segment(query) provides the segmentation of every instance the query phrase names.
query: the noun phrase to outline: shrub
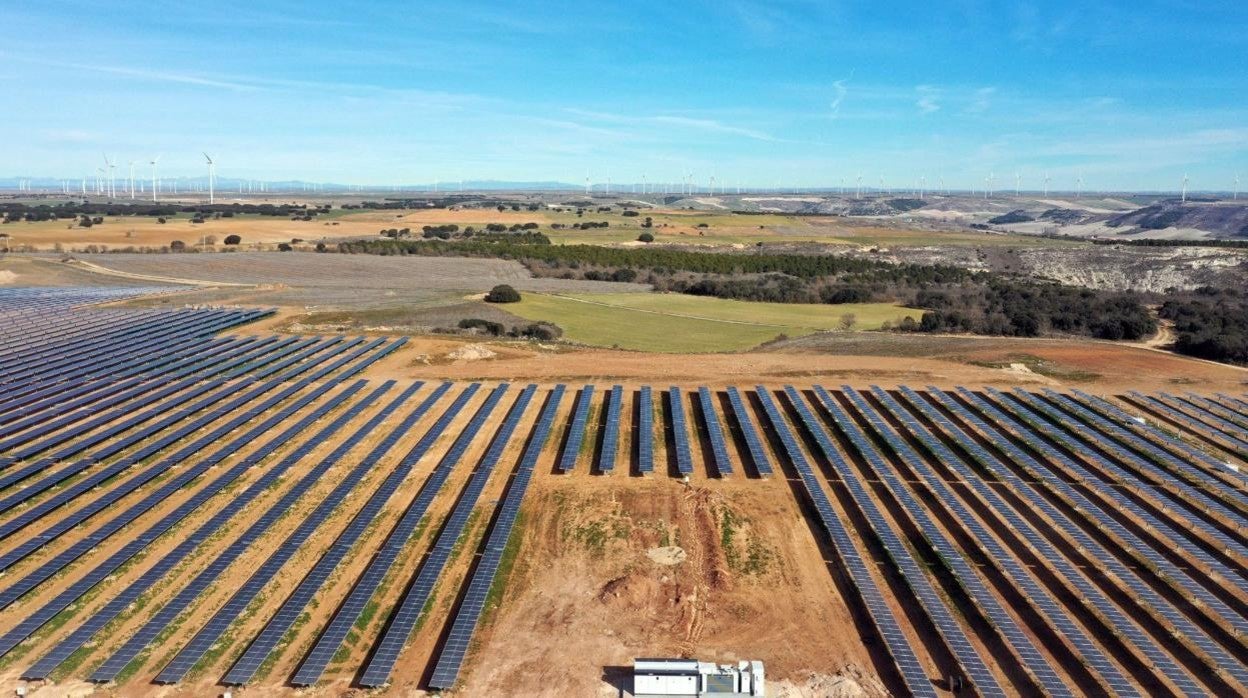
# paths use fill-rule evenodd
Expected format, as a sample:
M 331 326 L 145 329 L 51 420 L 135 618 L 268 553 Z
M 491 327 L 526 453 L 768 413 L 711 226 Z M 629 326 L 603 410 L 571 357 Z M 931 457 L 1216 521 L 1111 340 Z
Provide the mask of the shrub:
M 498 303 L 508 303 L 519 302 L 521 298 L 520 294 L 511 286 L 505 284 L 501 284 L 492 288 L 485 298 L 485 302 Z
M 562 329 L 552 323 L 542 322 L 531 324 L 519 329 L 518 334 L 522 336 L 542 341 L 551 341 L 559 338 L 562 334 Z
M 179 240 L 175 240 L 170 242 L 169 247 L 172 252 L 183 252 L 186 248 L 185 242 Z
M 293 250 L 293 248 L 290 244 L 286 243 L 279 243 L 277 247 L 279 251 L 284 252 L 288 252 Z
M 644 232 L 638 236 L 637 240 L 643 243 L 650 243 L 654 241 L 654 235 L 648 232 Z
M 241 237 L 236 234 L 227 235 L 224 239 L 224 245 L 239 245 L 241 242 Z
M 478 318 L 465 318 L 458 322 L 459 329 L 478 329 L 488 334 L 495 336 L 499 336 L 503 334 L 505 329 L 502 323 L 487 320 Z

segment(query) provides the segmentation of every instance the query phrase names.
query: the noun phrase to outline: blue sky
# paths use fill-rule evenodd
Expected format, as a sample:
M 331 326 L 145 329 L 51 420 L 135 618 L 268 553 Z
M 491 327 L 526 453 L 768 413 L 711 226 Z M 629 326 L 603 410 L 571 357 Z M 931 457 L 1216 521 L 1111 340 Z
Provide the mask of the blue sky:
M 1186 171 L 1195 189 L 1229 189 L 1237 171 L 1248 181 L 1248 2 L 851 2 L 823 1 L 443 2 L 66 2 L 8 3 L 0 52 L 0 85 L 6 97 L 0 120 L 8 139 L 0 154 L 0 175 L 83 177 L 100 165 L 102 151 L 123 163 L 163 154 L 162 173 L 200 176 L 203 149 L 216 156 L 219 178 L 289 178 L 367 184 L 461 179 L 670 181 L 690 172 L 703 186 L 711 175 L 731 186 L 848 186 L 861 174 L 865 184 L 910 187 L 921 177 L 953 187 L 979 187 L 991 171 L 999 188 L 1012 186 L 1015 172 L 1036 189 L 1047 172 L 1054 188 L 1071 188 L 1080 174 L 1090 189 L 1174 189 Z

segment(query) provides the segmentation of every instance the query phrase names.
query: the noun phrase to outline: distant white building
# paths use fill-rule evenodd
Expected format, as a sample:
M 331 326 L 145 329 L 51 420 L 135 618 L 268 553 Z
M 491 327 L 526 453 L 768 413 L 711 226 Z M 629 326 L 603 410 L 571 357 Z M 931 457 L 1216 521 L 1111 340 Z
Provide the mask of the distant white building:
M 689 659 L 671 659 L 639 658 L 634 660 L 633 695 L 637 698 L 656 698 L 674 696 L 713 696 L 717 698 L 742 697 L 765 697 L 764 667 L 761 661 L 740 661 L 736 665 L 705 662 Z

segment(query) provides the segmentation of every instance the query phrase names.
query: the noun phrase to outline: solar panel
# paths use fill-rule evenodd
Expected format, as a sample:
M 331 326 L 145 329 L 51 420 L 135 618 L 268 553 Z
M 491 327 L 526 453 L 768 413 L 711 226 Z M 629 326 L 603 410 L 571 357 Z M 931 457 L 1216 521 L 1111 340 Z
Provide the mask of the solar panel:
M 329 663 L 393 566 L 448 477 L 484 424 L 486 419 L 509 386 L 501 384 L 492 393 L 441 459 L 392 529 L 364 572 L 356 581 L 352 589 L 305 659 L 303 668 L 318 677 Z M 297 674 L 295 681 L 302 681 Z
M 344 489 L 345 481 L 309 515 L 296 531 L 286 538 L 278 549 L 271 554 L 226 603 L 156 676 L 156 683 L 178 683 L 211 648 L 261 591 L 292 558 L 317 529 L 341 506 L 350 487 Z M 375 516 L 413 467 L 416 459 L 405 458 L 404 463 L 398 467 L 356 515 L 355 521 Z M 467 429 L 453 445 L 444 460 L 453 453 L 456 460 L 465 447 L 464 436 L 477 430 L 499 401 L 507 387 L 505 383 L 494 390 L 474 416 Z M 422 494 L 428 491 L 432 482 L 435 489 L 442 483 L 437 480 L 438 472 L 447 470 L 440 466 L 421 489 Z M 373 561 L 381 559 L 381 553 Z M 421 441 L 431 445 L 431 441 Z
M 454 686 L 506 549 L 524 496 L 527 491 L 537 460 L 549 436 L 556 413 L 564 391 L 564 385 L 558 385 L 551 393 L 520 461 L 519 470 L 508 488 L 486 540 L 484 552 L 467 585 L 463 598 L 455 615 L 447 638 L 440 651 L 429 683 L 431 687 L 446 690 Z M 312 685 L 319 677 L 319 671 L 313 677 L 311 668 L 306 672 L 302 666 L 295 678 L 295 685 Z
M 901 388 L 906 400 L 949 435 L 981 465 L 1006 483 L 1032 507 L 1042 512 L 1066 535 L 1075 540 L 1086 556 L 1095 560 L 1130 589 L 1133 599 L 1150 608 L 1152 613 L 1164 619 L 1171 633 L 1185 638 L 1244 685 L 1248 685 L 1248 668 L 1236 660 L 1140 577 L 1043 497 L 1037 487 L 1017 476 L 994 456 L 966 435 L 940 412 L 933 409 L 910 388 Z M 1059 480 L 1058 490 L 1084 512 L 1092 515 L 1096 526 L 1120 535 L 1127 549 L 1148 547 L 1136 536 L 1116 521 L 1100 512 L 1093 504 L 1066 483 Z M 999 432 L 951 401 L 940 401 L 962 419 L 990 437 L 1013 461 L 1031 472 L 1042 469 L 1028 454 L 1015 446 Z M 1197 584 L 1164 557 L 1154 553 L 1143 558 L 1180 589 Z M 996 493 L 988 488 L 967 470 L 959 468 L 959 473 L 977 489 L 985 489 L 987 497 L 996 497 Z M 1230 612 L 1229 608 L 1206 590 L 1199 600 L 1211 599 L 1213 603 L 1208 607 L 1212 613 Z M 1248 621 L 1231 612 L 1222 620 L 1231 622 L 1234 627 L 1248 627 Z M 937 397 L 928 397 L 935 404 Z
M 654 413 L 654 405 L 650 386 L 642 386 L 639 391 L 638 398 L 638 415 L 636 431 L 638 462 L 638 470 L 640 474 L 651 474 L 654 469 L 654 431 L 653 427 Z
M 26 679 L 46 679 L 49 674 L 182 561 L 197 547 L 214 535 L 259 495 L 274 484 L 296 464 L 352 421 L 393 386 L 393 381 L 387 381 L 349 408 L 314 435 L 301 443 L 277 464 L 245 490 L 231 499 L 229 507 L 222 508 L 146 571 L 139 579 L 129 583 L 108 603 L 23 673 Z M 301 419 L 243 460 L 207 488 L 215 492 L 257 464 L 278 446 L 289 442 L 354 393 L 363 384 L 362 380 Z M 326 459 L 303 476 L 306 485 L 296 485 L 296 490 L 305 491 L 334 463 L 358 443 L 418 390 L 421 384 L 414 383 L 351 436 L 343 440 Z M 58 602 L 71 603 L 87 590 L 86 581 L 91 578 L 103 579 L 125 560 L 115 555 L 70 589 L 78 595 L 60 594 Z M 144 545 L 155 539 L 154 531 L 137 536 Z M 207 501 L 196 495 L 197 507 Z M 44 607 L 55 614 L 57 609 Z
M 415 577 L 390 617 L 388 625 L 374 646 L 369 660 L 363 668 L 359 682 L 363 687 L 380 686 L 386 684 L 400 655 L 424 610 L 481 493 L 536 389 L 535 385 L 529 385 L 499 429 L 492 444 L 468 483 Z M 621 388 L 617 386 L 612 390 L 617 402 Z
M 620 420 L 623 400 L 623 388 L 617 384 L 612 387 L 607 397 L 607 409 L 602 439 L 602 445 L 597 465 L 598 471 L 602 473 L 610 473 L 614 468 L 618 449 Z
M 790 462 L 799 475 L 803 488 L 815 509 L 820 522 L 879 633 L 906 687 L 912 695 L 935 697 L 937 693 L 925 670 L 915 654 L 892 609 L 872 577 L 867 563 L 861 556 L 841 518 L 832 507 L 809 462 L 772 398 L 763 386 L 757 386 L 756 393 L 766 415 Z
M 671 422 L 677 469 L 679 473 L 686 476 L 692 474 L 693 470 L 692 456 L 688 439 L 688 428 L 682 393 L 678 387 L 670 386 L 668 392 L 668 403 Z
M 1106 621 L 1115 633 L 1140 650 L 1164 676 L 1172 681 L 1187 695 L 1203 693 L 1195 680 L 1176 663 L 1171 656 L 1056 549 L 1053 544 L 1003 500 L 998 493 L 981 481 L 969 467 L 884 391 L 873 386 L 872 391 L 888 412 L 904 424 L 906 428 L 933 456 L 960 475 L 962 480 L 977 496 L 1033 549 L 1050 569 L 1057 571 L 1078 594 L 1083 604 Z M 1023 567 L 988 531 L 956 497 L 953 491 L 907 443 L 890 433 L 887 439 L 893 449 L 920 474 L 924 482 L 937 496 L 937 500 L 957 517 L 960 524 L 972 533 L 976 543 L 993 562 L 1001 567 L 1033 606 L 1052 620 L 1065 612 L 1045 589 L 1029 577 Z M 1078 630 L 1074 619 L 1067 617 L 1059 632 L 1075 642 L 1081 656 L 1096 669 L 1111 690 L 1118 691 L 1116 684 L 1128 685 L 1125 678 L 1093 644 L 1089 638 L 1069 635 L 1067 629 Z M 855 391 L 852 398 L 858 410 L 872 409 Z M 884 428 L 883 421 L 874 415 L 870 418 L 877 431 Z M 991 456 L 975 444 L 973 452 L 986 460 Z M 1101 673 L 1112 668 L 1109 674 Z
M 162 607 L 119 649 L 112 654 L 91 676 L 92 681 L 107 682 L 112 680 L 192 604 L 196 598 L 212 586 L 221 574 L 293 506 L 324 471 L 318 471 L 317 477 L 302 479 L 198 574 L 170 601 Z M 408 431 L 434 407 L 451 386 L 444 382 L 381 441 L 369 454 L 342 477 L 333 491 L 323 502 L 339 502 L 362 481 L 365 477 Z M 477 385 L 473 384 L 460 394 L 422 439 L 425 450 L 431 445 L 477 390 Z M 336 464 L 327 459 L 322 464 L 326 469 Z
M 1184 532 L 1164 520 L 1157 518 L 1113 487 L 1096 486 L 1103 481 L 1082 465 L 1074 461 L 1045 441 L 1034 437 L 1033 431 L 1074 452 L 1079 453 L 1124 482 L 1133 481 L 1132 475 L 1088 448 L 1081 442 L 1058 430 L 1020 402 L 1006 400 L 1003 394 L 990 388 L 985 391 L 996 400 L 991 402 L 959 386 L 958 392 L 997 423 L 1010 425 L 1028 445 L 1044 454 L 1048 462 L 1059 464 L 1079 480 L 1090 484 L 1098 496 L 1111 500 L 1115 507 L 1129 512 L 1166 537 L 1191 560 L 1199 563 L 1206 569 L 1248 592 L 1248 586 L 1236 581 L 1238 574 L 1213 557 L 1202 548 L 1189 540 Z M 1164 499 L 1167 495 L 1159 490 L 1153 490 L 1154 495 Z M 1199 528 L 1204 523 L 1196 519 L 1193 524 Z M 1210 533 L 1222 534 L 1214 528 Z
M 1096 454 L 1086 445 L 1093 445 L 1110 453 L 1120 462 L 1131 466 L 1136 473 L 1131 473 L 1118 466 L 1107 467 L 1129 484 L 1140 482 L 1138 473 L 1145 473 L 1169 487 L 1152 491 L 1159 498 L 1172 502 L 1182 510 L 1189 506 L 1195 506 L 1220 516 L 1226 521 L 1238 521 L 1240 516 L 1203 493 L 1179 481 L 1167 472 L 1145 461 L 1133 452 L 1107 437 L 1105 433 L 1093 429 L 1071 418 L 1023 390 L 1013 394 L 1021 402 L 1057 421 L 1070 432 L 1078 435 L 1085 445 L 1079 453 L 1091 458 Z M 1191 523 L 1243 558 L 1248 560 L 1248 548 L 1198 517 L 1188 515 Z M 1106 460 L 1098 456 L 1093 459 L 1102 467 L 1106 467 Z M 999 398 L 1004 396 L 999 392 L 989 388 L 989 393 Z M 1091 420 L 1108 425 L 1103 419 L 1093 416 Z M 1117 429 L 1109 425 L 1111 431 Z
M 720 476 L 726 476 L 734 472 L 721 426 L 717 417 L 712 394 L 706 386 L 698 387 L 698 399 L 711 448 L 714 462 L 717 471 Z
M 773 471 L 769 458 L 757 431 L 752 417 L 745 403 L 736 387 L 728 387 L 728 394 L 736 425 L 745 441 L 754 467 L 760 476 L 766 477 L 771 475 Z
M 908 546 L 892 528 L 867 492 L 856 472 L 841 455 L 800 394 L 791 386 L 785 386 L 785 392 L 807 431 L 814 439 L 845 485 L 856 505 L 862 513 L 929 619 L 977 692 L 982 695 L 1005 695 L 996 678 L 976 650 L 942 597 L 931 584 L 924 567 L 913 556 Z M 900 488 L 892 470 L 857 426 L 826 392 L 817 393 L 839 428 L 887 485 L 890 491 L 906 505 L 909 494 L 904 487 Z M 923 525 L 923 509 L 907 513 L 917 517 L 923 534 L 935 546 L 942 541 L 939 533 Z M 950 554 L 956 560 L 963 560 L 957 550 L 950 545 L 937 548 L 943 557 Z
M 585 385 L 581 391 L 573 412 L 573 417 L 568 429 L 563 452 L 557 466 L 560 472 L 567 472 L 573 469 L 580 452 L 587 425 L 594 389 L 593 385 Z

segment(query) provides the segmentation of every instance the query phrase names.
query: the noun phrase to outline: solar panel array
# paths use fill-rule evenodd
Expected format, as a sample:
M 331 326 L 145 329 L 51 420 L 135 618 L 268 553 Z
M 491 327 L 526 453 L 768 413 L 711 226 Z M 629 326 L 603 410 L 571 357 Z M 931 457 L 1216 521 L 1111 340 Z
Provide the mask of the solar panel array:
M 833 508 L 810 463 L 766 388 L 758 385 L 756 393 L 774 433 L 781 443 L 786 457 L 798 474 L 806 494 L 816 511 L 818 518 L 845 570 L 857 590 L 899 673 L 906 689 L 914 696 L 937 696 L 936 691 L 894 613 L 876 582 L 842 518 Z
M 567 416 L 559 417 L 564 385 L 548 394 L 498 503 L 485 495 L 541 389 L 528 385 L 503 412 L 507 387 L 437 385 L 412 408 L 423 384 L 386 381 L 372 386 L 354 377 L 404 344 L 402 339 L 218 334 L 270 312 L 230 308 L 121 310 L 86 306 L 128 296 L 122 292 L 0 290 L 0 608 L 0 657 L 34 647 L 24 678 L 43 681 L 82 666 L 95 682 L 127 677 L 173 684 L 201 665 L 225 685 L 274 681 L 309 687 L 328 675 L 367 688 L 427 675 L 423 688 L 456 689 L 507 554 L 517 554 L 519 509 L 546 454 L 557 472 L 572 471 L 584 447 L 597 386 L 585 385 Z M 766 487 L 791 485 L 809 509 L 866 642 L 878 641 L 890 691 L 935 696 L 942 679 L 962 677 L 975 693 L 1243 694 L 1248 691 L 1248 484 L 1239 469 L 1248 455 L 1248 402 L 1238 397 L 1133 393 L 1111 400 L 1076 391 L 825 390 L 742 393 L 699 386 L 691 425 L 683 387 L 665 390 L 674 474 L 707 488 L 739 467 L 765 477 L 778 465 L 793 477 Z M 595 472 L 611 472 L 625 448 L 642 475 L 653 471 L 655 406 L 651 388 L 639 386 L 629 430 L 621 430 L 627 385 L 606 390 Z M 459 546 L 477 551 L 463 580 L 447 576 Z M 141 655 L 159 641 L 173 658 L 162 666 L 139 667 Z M 708 472 L 694 473 L 689 427 L 701 441 Z M 298 663 L 293 676 L 262 675 L 280 656 Z M 424 627 L 439 642 L 425 659 L 413 638 Z M 474 512 L 494 515 L 480 540 L 467 524 Z M 429 602 L 438 587 L 453 585 L 449 612 Z M 318 604 L 333 611 L 328 623 L 300 625 Z M 452 475 L 471 452 L 480 454 L 471 473 Z M 561 452 L 545 448 L 556 432 L 566 436 Z M 342 576 L 352 560 L 363 561 L 359 576 Z M 435 532 L 420 546 L 417 532 L 426 523 Z
M 440 651 L 429 683 L 431 687 L 444 690 L 454 687 L 505 552 L 512 539 L 512 532 L 539 456 L 551 433 L 554 420 L 565 389 L 564 385 L 558 385 L 551 391 L 520 461 L 519 470 L 508 488 L 486 540 L 483 554 L 465 587 L 466 591 L 452 622 L 448 636 Z M 301 683 L 297 675 L 296 685 L 309 685 L 308 680 Z
M 887 522 L 879 508 L 869 496 L 859 477 L 842 456 L 798 392 L 791 386 L 786 386 L 785 391 L 799 415 L 801 423 L 815 440 L 846 486 L 856 505 L 863 514 L 939 634 L 977 692 L 983 695 L 1004 695 L 1004 691 L 955 618 L 906 544 Z M 820 392 L 820 397 L 837 425 L 889 486 L 894 495 L 902 498 L 905 504 L 917 506 L 865 435 L 836 403 Z M 921 525 L 923 535 L 937 547 L 938 552 L 951 558 L 950 563 L 956 565 L 961 556 L 943 538 L 939 531 L 924 519 L 919 519 L 928 525 Z M 912 511 L 912 515 L 921 516 L 922 508 Z

